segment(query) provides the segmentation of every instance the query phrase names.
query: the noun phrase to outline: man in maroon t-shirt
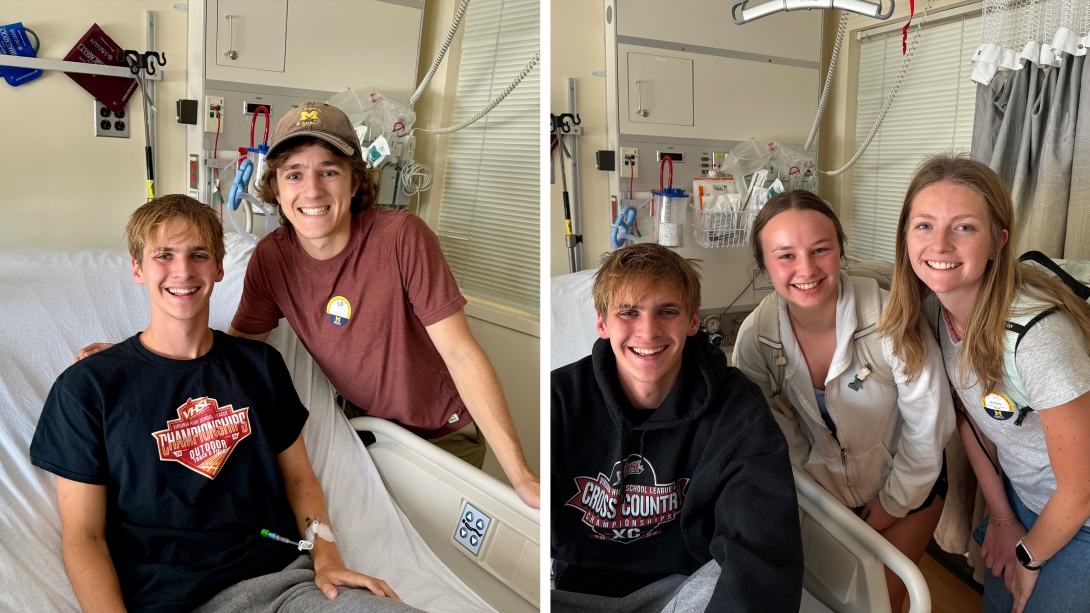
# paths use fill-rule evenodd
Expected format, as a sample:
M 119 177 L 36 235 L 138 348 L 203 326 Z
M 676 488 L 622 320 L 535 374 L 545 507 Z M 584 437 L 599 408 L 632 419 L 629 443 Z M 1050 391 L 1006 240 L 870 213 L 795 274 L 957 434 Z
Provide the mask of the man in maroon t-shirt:
M 353 412 L 392 420 L 480 468 L 487 439 L 520 498 L 535 509 L 539 506 L 539 481 L 526 463 L 495 371 L 471 332 L 463 308 L 466 304 L 443 256 L 437 238 L 421 219 L 408 212 L 372 208 L 377 187 L 363 160 L 356 135 L 346 115 L 335 107 L 311 101 L 292 109 L 277 123 L 267 158 L 267 171 L 256 195 L 265 202 L 280 204 L 284 226 L 260 241 L 249 261 L 242 298 L 228 333 L 263 341 L 284 316 Z M 81 351 L 80 358 L 102 347 L 94 344 Z

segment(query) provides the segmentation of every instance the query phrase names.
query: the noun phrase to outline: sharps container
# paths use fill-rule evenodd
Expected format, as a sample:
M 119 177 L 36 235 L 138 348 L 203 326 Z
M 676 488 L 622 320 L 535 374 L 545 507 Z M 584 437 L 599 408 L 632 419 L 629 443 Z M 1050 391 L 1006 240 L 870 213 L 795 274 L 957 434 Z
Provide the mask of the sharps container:
M 683 189 L 670 186 L 660 191 L 653 191 L 652 193 L 659 220 L 657 242 L 661 245 L 671 247 L 681 247 L 689 196 Z

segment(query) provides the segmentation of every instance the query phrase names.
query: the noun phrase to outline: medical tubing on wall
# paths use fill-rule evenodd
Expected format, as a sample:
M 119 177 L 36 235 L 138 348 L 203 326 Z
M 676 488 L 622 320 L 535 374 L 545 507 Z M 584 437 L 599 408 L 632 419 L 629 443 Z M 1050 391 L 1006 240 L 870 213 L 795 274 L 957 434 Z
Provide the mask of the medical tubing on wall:
M 538 51 L 523 70 L 512 82 L 507 88 L 483 109 L 472 117 L 454 126 L 445 128 L 433 129 L 414 128 L 412 132 L 419 131 L 437 134 L 446 134 L 455 132 L 465 128 L 479 120 L 494 108 L 514 90 L 529 73 L 540 60 L 540 51 Z
M 832 171 L 823 171 L 819 169 L 818 172 L 830 176 L 836 176 L 842 174 L 852 167 L 865 151 L 880 128 L 885 116 L 889 110 L 906 73 L 913 56 L 919 40 L 923 26 L 927 23 L 928 15 L 933 0 L 928 0 L 923 10 L 923 15 L 916 30 L 898 75 L 891 89 L 869 134 L 854 156 L 840 169 Z
M 454 19 L 443 44 L 438 54 L 416 90 L 409 99 L 409 104 L 411 108 L 421 96 L 424 90 L 430 82 L 446 54 L 455 34 L 459 27 L 469 4 L 470 0 L 463 0 L 456 12 Z
M 849 14 L 848 11 L 842 11 L 837 34 L 831 56 L 827 76 L 813 125 L 807 140 L 803 148 L 803 152 L 808 152 L 818 132 L 819 128 L 830 92 L 837 63 L 838 56 L 845 32 Z
M 215 185 L 216 192 L 219 193 L 219 185 L 222 181 L 223 176 L 227 170 L 236 167 L 242 160 L 246 159 L 246 154 L 238 157 L 231 163 L 222 168 L 217 177 Z M 249 229 L 245 230 L 241 229 L 231 214 L 229 202 L 228 206 L 225 214 L 239 234 L 246 236 L 251 243 L 256 245 L 256 241 L 249 238 Z M 252 218 L 253 213 L 252 208 L 246 207 L 243 213 L 247 215 L 246 228 L 252 228 L 253 219 Z

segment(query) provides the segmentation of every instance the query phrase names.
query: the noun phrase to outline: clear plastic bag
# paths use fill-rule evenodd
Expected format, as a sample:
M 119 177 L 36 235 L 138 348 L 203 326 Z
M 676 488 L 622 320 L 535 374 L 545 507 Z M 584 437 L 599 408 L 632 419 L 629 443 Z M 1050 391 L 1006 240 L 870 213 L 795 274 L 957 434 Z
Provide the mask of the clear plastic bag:
M 787 190 L 803 189 L 817 194 L 818 182 L 816 163 L 816 154 L 812 152 L 803 152 L 801 148 L 777 144 L 777 148 L 770 161 L 770 177 L 779 179 Z
M 408 134 L 415 122 L 416 116 L 407 99 L 397 99 L 375 94 L 380 98 L 373 108 L 367 121 L 370 139 L 374 140 L 381 136 L 391 143 L 397 136 Z

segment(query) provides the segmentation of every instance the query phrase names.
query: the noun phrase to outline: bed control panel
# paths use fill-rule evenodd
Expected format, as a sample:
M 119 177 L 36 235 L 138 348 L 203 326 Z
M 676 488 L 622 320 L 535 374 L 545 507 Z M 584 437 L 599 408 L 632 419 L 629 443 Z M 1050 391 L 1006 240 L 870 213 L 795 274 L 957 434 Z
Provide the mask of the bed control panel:
M 491 521 L 490 517 L 486 515 L 467 501 L 463 506 L 458 524 L 453 539 L 464 547 L 476 557 L 479 552 L 480 548 Z

